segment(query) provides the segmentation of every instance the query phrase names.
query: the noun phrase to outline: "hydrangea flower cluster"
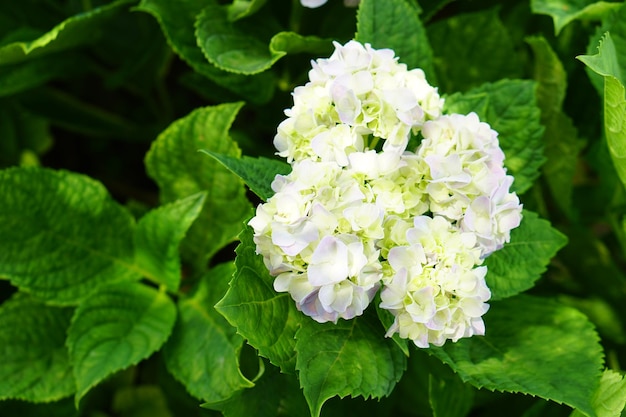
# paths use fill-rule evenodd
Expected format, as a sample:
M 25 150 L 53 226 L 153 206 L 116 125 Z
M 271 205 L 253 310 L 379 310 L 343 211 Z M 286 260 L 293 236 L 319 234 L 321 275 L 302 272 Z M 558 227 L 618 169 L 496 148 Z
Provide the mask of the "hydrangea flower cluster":
M 521 205 L 516 194 L 509 190 L 513 180 L 503 166 L 504 157 L 496 132 L 474 114 L 442 114 L 443 102 L 436 88 L 429 85 L 421 69 L 408 70 L 389 49 L 377 50 L 352 40 L 344 45 L 336 44 L 331 58 L 314 60 L 307 84 L 293 90 L 294 104 L 279 127 L 274 142 L 279 154 L 293 166 L 291 174 L 277 176 L 271 185 L 275 195 L 259 206 L 249 225 L 253 228 L 255 245 L 273 277 L 275 291 L 290 293 L 298 309 L 318 322 L 335 322 L 361 315 L 380 289 L 380 308 L 390 311 L 396 318 L 386 334 L 411 339 L 420 348 L 486 332 L 482 318 L 487 309 L 490 292 L 485 282 L 487 268 L 481 265 L 484 259 L 510 240 L 510 231 L 521 223 Z M 420 145 L 410 151 L 409 144 L 418 141 Z

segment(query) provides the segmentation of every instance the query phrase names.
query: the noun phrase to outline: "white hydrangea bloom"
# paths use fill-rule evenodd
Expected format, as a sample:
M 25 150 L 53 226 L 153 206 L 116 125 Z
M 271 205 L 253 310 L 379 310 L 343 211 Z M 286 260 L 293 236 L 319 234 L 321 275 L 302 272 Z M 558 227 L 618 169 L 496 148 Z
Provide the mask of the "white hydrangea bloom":
M 403 338 L 411 339 L 419 347 L 425 348 L 431 344 L 439 346 L 449 339 L 455 341 L 460 338 L 484 333 L 484 324 L 481 317 L 488 309 L 486 302 L 491 296 L 485 282 L 486 267 L 476 267 L 480 262 L 480 251 L 475 244 L 475 234 L 462 232 L 443 217 L 418 216 L 414 220 L 414 227 L 407 231 L 407 245 L 393 247 L 389 252 L 388 259 L 391 276 L 385 276 L 380 307 L 391 311 L 395 317 L 394 322 L 387 332 L 388 336 L 398 333 Z
M 421 128 L 425 121 L 438 117 L 441 113 L 443 102 L 435 88 L 429 85 L 422 70 L 418 69 L 408 71 L 406 65 L 398 63 L 391 49 L 374 49 L 368 44 L 351 41 L 343 45 L 335 42 L 335 51 L 329 58 L 313 61 L 308 83 L 295 89 L 293 95 L 294 105 L 284 113 L 289 117 L 279 126 L 274 142 L 280 156 L 285 157 L 290 162 L 307 158 L 338 162 L 343 166 L 347 165 L 346 160 L 352 152 L 373 149 L 378 141 L 384 141 L 382 150 L 400 155 L 406 149 L 411 133 Z M 370 134 L 373 138 L 369 144 L 364 141 Z M 330 144 L 333 149 L 326 149 Z
M 520 224 L 522 207 L 516 194 L 509 191 L 513 178 L 506 175 L 506 170 L 503 165 L 504 154 L 499 146 L 497 133 L 486 123 L 480 121 L 475 112 L 467 115 L 454 114 L 445 115 L 425 123 L 422 132 L 424 139 L 415 153 L 427 164 L 426 185 L 430 211 L 435 215 L 442 215 L 454 222 L 458 222 L 463 230 L 476 233 L 478 237 L 477 245 L 482 249 L 481 257 L 485 257 L 502 246 L 510 237 L 510 230 Z
M 300 310 L 320 322 L 329 321 L 335 322 L 340 318 L 349 319 L 362 314 L 381 284 L 382 268 L 380 261 L 380 252 L 374 243 L 384 235 L 383 226 L 384 210 L 375 204 L 373 195 L 356 176 L 335 162 L 324 162 L 308 159 L 294 163 L 292 172 L 286 176 L 278 176 L 272 184 L 275 194 L 267 203 L 258 206 L 256 216 L 248 223 L 253 229 L 257 252 L 263 255 L 265 264 L 272 275 L 276 276 L 275 290 L 289 292 Z
M 510 231 L 520 224 L 522 207 L 516 194 L 510 191 L 513 178 L 507 175 L 497 133 L 474 113 L 442 115 L 443 101 L 435 88 L 429 85 L 422 69 L 407 70 L 389 49 L 376 50 L 352 40 L 343 46 L 335 42 L 335 51 L 329 58 L 313 61 L 307 84 L 293 90 L 294 106 L 284 112 L 287 117 L 279 126 L 273 142 L 279 154 L 293 166 L 290 175 L 278 175 L 271 184 L 275 195 L 259 207 L 250 222 L 257 250 L 274 279 L 275 291 L 288 292 L 300 311 L 321 323 L 360 316 L 382 286 L 380 307 L 396 316 L 386 335 L 400 334 L 422 348 L 486 332 L 482 317 L 488 309 L 489 291 L 485 283 L 486 267 L 481 265 L 484 258 L 510 241 Z M 416 150 L 406 150 L 410 139 L 423 137 Z

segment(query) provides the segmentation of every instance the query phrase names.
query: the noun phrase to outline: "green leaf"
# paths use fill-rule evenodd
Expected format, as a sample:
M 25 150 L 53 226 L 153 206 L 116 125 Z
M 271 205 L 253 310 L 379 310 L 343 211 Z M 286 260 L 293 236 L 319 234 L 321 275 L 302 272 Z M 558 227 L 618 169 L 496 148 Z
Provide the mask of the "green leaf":
M 8 278 L 17 287 L 49 302 L 64 305 L 76 304 L 105 284 L 138 279 L 142 274 L 134 265 L 132 239 L 135 221 L 126 209 L 115 202 L 101 184 L 83 175 L 40 168 L 11 168 L 0 172 L 0 237 L 0 277 Z
M 127 6 L 136 0 L 118 0 L 76 15 L 65 20 L 44 34 L 30 41 L 11 42 L 0 47 L 0 66 L 21 62 L 27 59 L 68 49 L 84 44 L 93 42 L 99 38 L 104 29 L 103 25 L 106 21 Z
M 288 53 L 327 51 L 332 49 L 330 41 L 313 36 L 303 36 L 293 32 L 280 32 L 272 37 L 269 46 L 260 39 L 260 34 L 254 34 L 251 30 L 262 22 L 247 22 L 246 31 L 240 29 L 229 20 L 227 9 L 217 5 L 206 7 L 196 20 L 196 35 L 199 45 L 208 61 L 217 67 L 223 70 L 240 74 L 250 75 L 259 73 L 268 69 L 277 61 Z
M 603 355 L 598 336 L 586 316 L 574 309 L 566 307 L 548 299 L 526 296 L 519 296 L 505 300 L 492 303 L 490 311 L 485 316 L 486 336 L 466 338 L 454 343 L 449 343 L 440 348 L 431 347 L 429 351 L 451 367 L 465 381 L 479 388 L 509 392 L 518 392 L 537 396 L 576 408 L 591 416 L 595 415 L 591 402 L 591 397 L 600 378 Z
M 515 295 L 532 287 L 545 271 L 549 262 L 559 249 L 566 245 L 567 237 L 552 227 L 547 220 L 540 219 L 536 213 L 524 210 L 521 225 L 511 232 L 511 241 L 485 259 L 485 265 L 489 268 L 486 278 L 487 284 L 492 293 L 492 300 L 502 299 Z
M 226 8 L 216 5 L 206 7 L 196 19 L 196 35 L 199 45 L 208 61 L 220 69 L 231 72 L 249 75 L 265 71 L 286 53 L 279 51 L 270 51 L 264 43 L 254 35 L 249 35 L 239 30 L 229 22 Z
M 101 289 L 80 304 L 75 313 L 68 331 L 67 343 L 72 361 L 77 390 L 75 401 L 77 405 L 82 397 L 94 386 L 113 373 L 138 363 L 159 349 L 170 335 L 176 319 L 176 309 L 174 304 L 164 292 L 160 292 L 140 283 L 112 285 Z
M 617 59 L 618 53 L 610 35 L 607 31 L 599 46 L 597 55 L 585 55 L 576 57 L 587 65 L 590 69 L 604 77 L 604 129 L 611 157 L 614 165 L 622 183 L 626 186 L 626 125 L 625 120 L 626 106 L 625 89 L 619 64 Z
M 228 6 L 228 17 L 230 21 L 235 21 L 251 15 L 257 12 L 268 0 L 234 0 L 233 3 Z
M 622 6 L 612 13 L 606 18 L 602 20 L 602 25 L 598 26 L 593 34 L 591 35 L 586 49 L 587 55 L 594 55 L 598 53 L 598 47 L 601 42 L 606 32 L 610 32 L 611 39 L 615 47 L 616 51 L 622 51 L 626 49 L 626 7 L 622 2 Z M 612 62 L 613 68 L 611 72 L 624 84 L 624 80 L 626 80 L 626 54 L 622 53 L 618 53 L 614 62 Z M 592 84 L 596 89 L 601 97 L 604 95 L 604 78 L 587 65 L 586 70 Z
M 231 124 L 243 103 L 233 103 L 197 109 L 185 117 L 174 122 L 154 141 L 146 157 L 147 174 L 159 185 L 162 201 L 169 202 L 203 191 L 207 191 L 207 198 L 201 213 L 189 230 L 182 244 L 183 255 L 192 263 L 201 267 L 221 248 L 235 239 L 242 227 L 242 222 L 249 216 L 251 208 L 242 182 L 218 162 L 199 153 L 198 149 L 207 149 L 217 153 L 237 157 L 241 155 L 237 145 L 228 134 Z
M 13 398 L 33 402 L 48 402 L 58 400 L 75 392 L 75 384 L 67 350 L 65 346 L 65 336 L 72 314 L 72 309 L 51 307 L 24 294 L 18 293 L 0 306 L 0 352 L 2 359 L 0 363 L 0 400 Z
M 599 385 L 592 398 L 592 402 L 595 412 L 598 417 L 619 417 L 624 409 L 626 402 L 626 381 L 620 373 L 607 369 L 603 374 Z M 581 417 L 586 415 L 576 409 L 569 417 Z
M 164 359 L 170 373 L 185 386 L 188 392 L 195 397 L 210 403 L 220 402 L 228 399 L 242 389 L 254 386 L 252 382 L 243 376 L 239 368 L 239 353 L 244 342 L 243 338 L 237 334 L 235 329 L 213 307 L 226 291 L 235 269 L 233 263 L 219 265 L 206 273 L 193 295 L 179 300 L 179 317 L 171 337 L 164 349 Z
M 286 54 L 307 53 L 312 53 L 328 55 L 332 52 L 333 48 L 331 40 L 327 39 L 323 39 L 316 36 L 303 36 L 297 33 L 284 31 L 276 34 L 271 38 L 269 46 L 271 52 L 275 54 L 282 53 Z
M 428 27 L 428 34 L 435 56 L 435 65 L 440 83 L 440 91 L 447 93 L 467 90 L 486 82 L 492 82 L 504 78 L 519 78 L 522 74 L 520 70 L 522 67 L 507 29 L 499 18 L 497 8 L 484 11 L 459 15 L 437 21 Z
M 555 30 L 555 35 L 558 35 L 565 26 L 571 22 L 578 19 L 583 20 L 601 20 L 611 12 L 620 7 L 622 3 L 614 3 L 602 1 L 596 2 L 592 0 L 531 0 L 531 9 L 533 13 L 548 15 L 553 19 Z
M 354 39 L 362 43 L 369 43 L 375 48 L 389 48 L 394 50 L 397 57 L 410 68 L 422 68 L 425 72 L 427 78 L 433 83 L 436 77 L 433 64 L 433 54 L 424 28 L 419 18 L 418 12 L 414 5 L 404 0 L 388 0 L 383 2 L 374 0 L 361 0 L 357 14 L 357 32 Z
M 610 33 L 606 31 L 598 46 L 598 53 L 595 55 L 581 55 L 576 57 L 592 70 L 603 77 L 614 77 L 619 83 L 623 85 L 622 73 L 619 58 L 620 54 L 617 50 Z
M 209 151 L 201 151 L 214 158 L 236 175 L 240 177 L 257 196 L 266 201 L 274 194 L 271 184 L 276 175 L 287 175 L 291 170 L 291 166 L 281 160 L 262 157 L 254 158 L 246 156 L 237 158 L 219 154 Z
M 296 335 L 297 367 L 302 388 L 313 417 L 319 417 L 323 403 L 335 396 L 344 397 L 348 395 L 353 397 L 360 396 L 366 398 L 381 398 L 389 395 L 401 377 L 406 368 L 406 356 L 394 341 L 385 338 L 383 328 L 373 316 L 364 316 L 350 320 L 340 320 L 337 324 L 329 323 L 320 324 L 306 318 Z
M 236 261 L 237 271 L 224 298 L 217 303 L 216 308 L 233 326 L 237 327 L 237 333 L 246 339 L 250 345 L 257 349 L 260 355 L 269 359 L 274 365 L 279 366 L 284 373 L 294 373 L 296 359 L 294 338 L 303 316 L 296 308 L 294 303 L 289 294 L 276 292 L 273 287 L 273 277 L 270 276 L 261 256 L 256 254 L 256 246 L 253 241 L 251 228 L 246 227 L 240 236 L 241 242 L 236 250 L 237 256 Z
M 525 39 L 531 47 L 535 56 L 534 77 L 537 82 L 537 103 L 541 111 L 541 122 L 546 128 L 544 132 L 545 153 L 547 161 L 542 168 L 542 172 L 556 203 L 563 212 L 572 215 L 572 205 L 573 179 L 576 172 L 579 154 L 585 143 L 577 137 L 577 131 L 571 120 L 564 112 L 562 108 L 567 86 L 567 75 L 558 57 L 543 37 L 533 37 Z
M 39 155 L 47 151 L 52 145 L 53 140 L 49 130 L 49 124 L 43 119 L 36 116 L 25 110 L 20 106 L 10 101 L 0 101 L 0 137 L 2 137 L 2 141 L 0 141 L 0 167 L 15 165 L 19 165 L 25 155 L 31 153 L 35 155 Z
M 205 192 L 192 195 L 188 197 L 157 208 L 149 212 L 139 220 L 134 236 L 135 254 L 135 264 L 143 270 L 145 276 L 157 283 L 162 284 L 170 291 L 176 292 L 180 284 L 181 274 L 181 268 L 178 248 L 188 229 L 200 213 L 206 198 Z
M 274 90 L 274 75 L 268 72 L 252 76 L 247 76 L 225 72 L 220 70 L 207 61 L 197 43 L 194 26 L 197 17 L 205 7 L 217 4 L 215 0 L 184 0 L 173 2 L 169 0 L 142 0 L 136 9 L 151 14 L 159 23 L 168 42 L 174 51 L 197 72 L 207 77 L 219 85 L 236 93 L 254 103 L 266 103 L 271 97 Z
M 499 143 L 506 156 L 504 163 L 509 173 L 515 177 L 512 189 L 520 194 L 528 190 L 539 176 L 539 170 L 545 161 L 542 139 L 544 129 L 540 123 L 540 111 L 536 104 L 535 91 L 535 82 L 526 80 L 502 80 L 495 83 L 488 83 L 462 94 L 458 93 L 446 97 L 444 111 L 467 114 L 472 111 L 476 112 L 482 121 L 489 123 L 494 130 L 498 132 Z

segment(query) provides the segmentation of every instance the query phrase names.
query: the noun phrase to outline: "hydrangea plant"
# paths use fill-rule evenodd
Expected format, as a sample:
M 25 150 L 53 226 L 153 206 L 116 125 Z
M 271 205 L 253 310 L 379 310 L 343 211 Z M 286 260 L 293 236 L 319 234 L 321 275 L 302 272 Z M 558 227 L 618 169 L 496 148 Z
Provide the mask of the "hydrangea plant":
M 625 73 L 626 6 L 623 1 L 563 0 L 464 1 L 370 0 L 184 0 L 0 1 L 0 416 L 101 417 L 250 417 L 299 416 L 488 417 L 619 417 L 626 404 L 624 278 L 626 184 Z

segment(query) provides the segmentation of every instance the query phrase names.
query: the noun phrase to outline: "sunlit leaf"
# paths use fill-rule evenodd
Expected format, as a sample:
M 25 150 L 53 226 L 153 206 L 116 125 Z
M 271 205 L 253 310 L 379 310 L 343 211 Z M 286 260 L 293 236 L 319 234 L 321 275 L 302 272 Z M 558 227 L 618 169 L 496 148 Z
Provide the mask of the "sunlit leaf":
M 547 220 L 541 219 L 534 213 L 527 210 L 523 212 L 523 218 L 520 226 L 511 232 L 511 241 L 502 248 L 489 256 L 485 261 L 488 271 L 486 278 L 487 283 L 492 293 L 492 301 L 512 296 L 531 288 L 546 270 L 548 264 L 558 250 L 568 242 L 566 236 L 553 228 Z
M 58 400 L 75 392 L 75 384 L 67 349 L 65 345 L 65 337 L 73 311 L 69 308 L 50 307 L 24 294 L 17 294 L 0 306 L 0 353 L 2 357 L 0 364 L 0 400 L 11 399 L 20 399 L 32 402 L 48 402 Z
M 166 294 L 139 283 L 112 285 L 101 289 L 80 304 L 75 313 L 68 331 L 67 345 L 69 350 L 76 382 L 76 404 L 94 386 L 113 373 L 138 363 L 147 358 L 161 347 L 171 333 L 176 317 L 175 305 Z
M 228 134 L 231 124 L 243 103 L 234 103 L 196 109 L 185 117 L 174 122 L 154 141 L 146 157 L 147 172 L 159 185 L 162 201 L 168 202 L 187 197 L 198 192 L 205 191 L 207 195 L 202 211 L 187 233 L 182 245 L 183 254 L 188 261 L 200 266 L 225 245 L 233 241 L 242 228 L 243 221 L 249 216 L 251 207 L 246 197 L 243 182 L 217 161 L 198 152 L 199 149 L 207 149 L 220 154 L 238 157 L 241 151 Z
M 371 320 L 376 316 L 366 315 L 356 319 L 348 320 L 340 320 L 337 324 L 329 323 L 320 324 L 308 319 L 296 333 L 296 349 L 298 353 L 296 367 L 299 372 L 300 382 L 313 417 L 319 417 L 324 402 L 335 396 L 344 397 L 349 395 L 353 397 L 360 396 L 367 398 L 381 398 L 390 394 L 406 368 L 406 356 L 394 341 L 384 338 L 384 330 L 377 320 Z
M 170 291 L 177 291 L 180 283 L 181 275 L 181 268 L 178 248 L 188 229 L 200 213 L 206 197 L 206 193 L 198 193 L 159 207 L 149 212 L 140 219 L 134 234 L 135 260 L 137 267 L 141 268 L 145 276 L 166 287 Z
M 255 194 L 265 201 L 275 193 L 271 188 L 271 184 L 276 175 L 286 175 L 291 171 L 291 167 L 286 163 L 276 159 L 272 159 L 261 157 L 257 158 L 253 158 L 246 156 L 240 158 L 236 158 L 207 151 L 204 152 L 221 162 L 225 167 L 238 176 L 246 183 Z
M 16 286 L 38 297 L 57 304 L 76 304 L 105 284 L 141 278 L 141 273 L 134 265 L 132 238 L 134 226 L 134 220 L 128 211 L 112 199 L 101 183 L 82 175 L 40 168 L 12 168 L 0 172 L 0 236 L 0 277 L 7 278 Z
M 592 70 L 604 77 L 604 128 L 611 157 L 614 165 L 622 182 L 626 187 L 626 117 L 626 103 L 625 90 L 619 63 L 617 58 L 618 52 L 608 31 L 600 44 L 597 55 L 585 55 L 577 57 Z
M 231 324 L 237 328 L 237 332 L 247 340 L 249 344 L 258 350 L 260 355 L 266 357 L 285 373 L 294 373 L 296 357 L 294 338 L 303 316 L 296 308 L 288 293 L 277 293 L 273 287 L 273 280 L 264 264 L 261 256 L 256 253 L 256 247 L 252 239 L 252 232 L 251 228 L 245 228 L 240 237 L 241 242 L 236 250 L 237 254 L 236 264 L 237 271 L 224 298 L 217 303 L 216 308 Z
M 430 347 L 430 352 L 449 365 L 465 381 L 479 388 L 528 394 L 565 404 L 578 409 L 589 415 L 593 415 L 592 396 L 600 379 L 603 355 L 598 336 L 586 316 L 574 309 L 566 307 L 548 299 L 525 296 L 519 296 L 493 303 L 485 316 L 486 336 L 466 338 L 454 343 L 448 343 L 440 348 Z

